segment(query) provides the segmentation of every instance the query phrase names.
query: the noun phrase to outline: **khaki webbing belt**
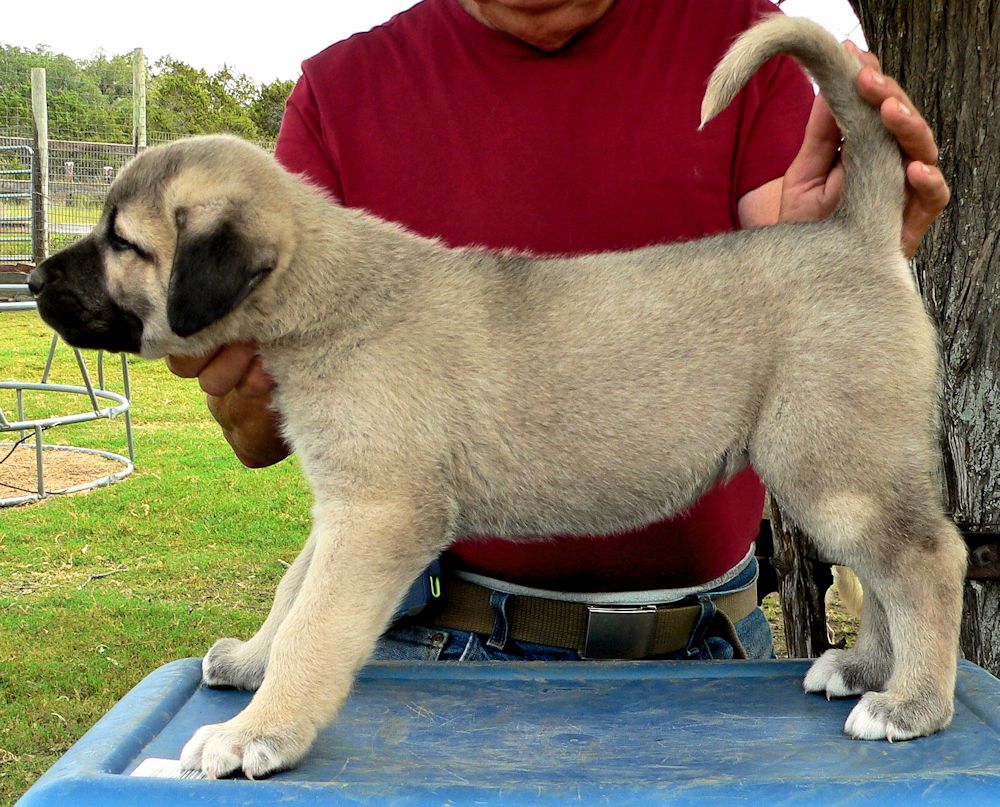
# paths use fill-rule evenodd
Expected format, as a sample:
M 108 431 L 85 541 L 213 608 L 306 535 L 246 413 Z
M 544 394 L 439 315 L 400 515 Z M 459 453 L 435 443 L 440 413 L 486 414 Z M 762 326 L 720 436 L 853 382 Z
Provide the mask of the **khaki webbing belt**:
M 572 649 L 587 657 L 588 634 L 595 611 L 629 614 L 637 609 L 616 606 L 606 607 L 521 595 L 512 595 L 506 606 L 509 628 L 509 639 Z M 495 613 L 490 603 L 491 589 L 450 576 L 444 583 L 442 601 L 438 607 L 418 617 L 420 624 L 490 635 L 494 628 Z M 684 606 L 663 605 L 649 608 L 644 613 L 652 624 L 647 651 L 638 655 L 617 656 L 627 658 L 654 657 L 685 649 L 695 627 L 703 612 L 700 604 Z M 750 614 L 757 606 L 756 583 L 743 591 L 712 596 L 711 600 L 717 609 L 716 620 L 708 634 L 721 636 L 732 644 L 737 658 L 745 658 L 746 654 L 732 625 Z

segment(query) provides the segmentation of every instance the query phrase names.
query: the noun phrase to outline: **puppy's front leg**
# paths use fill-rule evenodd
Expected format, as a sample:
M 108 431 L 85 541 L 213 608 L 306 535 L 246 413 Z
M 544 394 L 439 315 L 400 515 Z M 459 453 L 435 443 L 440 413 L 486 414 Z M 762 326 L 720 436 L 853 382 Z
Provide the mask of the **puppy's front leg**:
M 279 627 L 289 612 L 301 588 L 310 564 L 316 540 L 313 534 L 278 585 L 272 606 L 267 617 L 255 635 L 249 640 L 244 642 L 233 638 L 224 638 L 217 641 L 202 660 L 202 682 L 209 686 L 230 686 L 250 691 L 256 691 L 263 681 L 272 644 Z
M 201 728 L 185 746 L 180 757 L 184 769 L 200 769 L 212 779 L 241 769 L 249 779 L 293 766 L 305 755 L 319 730 L 336 714 L 347 696 L 357 670 L 363 665 L 390 619 L 398 600 L 420 570 L 440 551 L 446 531 L 444 518 L 431 515 L 437 508 L 396 501 L 373 501 L 318 505 L 314 510 L 313 554 L 297 597 L 275 633 L 263 682 L 247 708 L 231 720 Z

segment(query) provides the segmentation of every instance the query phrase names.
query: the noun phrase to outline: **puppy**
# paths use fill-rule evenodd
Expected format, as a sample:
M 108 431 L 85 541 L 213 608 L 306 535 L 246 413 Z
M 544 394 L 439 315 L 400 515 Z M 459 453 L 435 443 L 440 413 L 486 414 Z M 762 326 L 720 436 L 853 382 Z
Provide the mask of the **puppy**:
M 203 660 L 204 682 L 257 690 L 246 710 L 227 722 L 201 728 L 183 749 L 182 763 L 214 777 L 240 770 L 254 778 L 296 764 L 337 711 L 410 582 L 441 551 L 465 535 L 607 534 L 680 512 L 717 481 L 751 462 L 782 506 L 829 560 L 856 568 L 867 592 L 857 646 L 823 655 L 806 675 L 805 690 L 836 696 L 863 695 L 844 728 L 854 738 L 902 740 L 939 731 L 952 717 L 965 547 L 940 506 L 936 484 L 938 363 L 935 331 L 923 309 L 899 245 L 905 182 L 897 146 L 854 88 L 858 64 L 830 36 L 811 23 L 775 16 L 741 37 L 713 74 L 702 109 L 705 122 L 722 110 L 762 62 L 779 51 L 793 54 L 818 82 L 845 132 L 846 183 L 840 208 L 830 220 L 733 233 L 692 242 L 574 258 L 548 258 L 447 247 L 355 210 L 336 205 L 253 146 L 225 137 L 198 138 L 151 150 L 133 160 L 111 187 L 103 217 L 91 235 L 42 264 L 29 279 L 42 316 L 72 345 L 142 354 L 205 354 L 232 340 L 256 339 L 277 385 L 276 404 L 314 493 L 312 535 L 279 586 L 272 610 L 253 639 L 221 639 Z

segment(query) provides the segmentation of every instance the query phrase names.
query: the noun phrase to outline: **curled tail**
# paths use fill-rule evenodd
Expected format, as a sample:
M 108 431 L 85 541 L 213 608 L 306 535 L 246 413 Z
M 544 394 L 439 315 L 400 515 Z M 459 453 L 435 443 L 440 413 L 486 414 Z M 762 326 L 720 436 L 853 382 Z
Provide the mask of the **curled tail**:
M 891 245 L 899 246 L 904 200 L 905 179 L 898 145 L 882 124 L 879 113 L 858 95 L 855 80 L 861 65 L 824 28 L 808 20 L 773 14 L 741 35 L 721 60 L 710 78 L 702 106 L 702 127 L 723 110 L 764 62 L 777 54 L 788 54 L 799 62 L 819 86 L 839 125 L 844 137 L 845 184 L 838 214 L 849 220 L 853 226 L 879 239 L 891 239 Z

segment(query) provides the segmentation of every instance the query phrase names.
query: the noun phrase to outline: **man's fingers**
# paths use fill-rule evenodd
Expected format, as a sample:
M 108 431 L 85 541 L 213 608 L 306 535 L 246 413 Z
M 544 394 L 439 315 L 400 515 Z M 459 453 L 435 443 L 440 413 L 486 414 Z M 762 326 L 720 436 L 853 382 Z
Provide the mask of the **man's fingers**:
M 951 193 L 942 173 L 937 167 L 918 162 L 911 162 L 906 168 L 906 176 L 911 192 L 904 214 L 904 225 L 902 237 L 902 246 L 904 254 L 909 258 L 914 255 L 923 237 L 950 200 Z
M 167 356 L 168 368 L 176 375 L 187 378 L 198 377 L 203 391 L 213 396 L 223 396 L 236 388 L 241 394 L 260 395 L 272 390 L 276 384 L 264 368 L 255 342 L 239 342 L 227 345 L 214 354 L 200 357 Z
M 817 180 L 824 181 L 837 158 L 841 142 L 841 135 L 836 121 L 823 96 L 817 96 L 812 108 L 804 134 L 802 146 L 796 159 L 795 172 L 796 179 L 811 184 Z
M 209 411 L 222 428 L 225 437 L 239 460 L 248 467 L 264 467 L 278 462 L 287 457 L 290 451 L 281 436 L 276 413 L 270 407 L 270 393 L 276 385 L 265 369 L 255 342 L 239 342 L 226 345 L 214 355 L 194 358 L 167 356 L 168 365 L 174 373 L 183 377 L 198 377 L 200 386 L 207 395 L 207 403 Z
M 281 436 L 277 416 L 269 405 L 269 398 L 262 396 L 251 396 L 233 393 L 223 396 L 207 396 L 208 408 L 221 427 L 225 438 L 242 464 L 252 468 L 269 466 L 287 457 L 290 451 Z
M 236 389 L 238 394 L 256 397 L 269 393 L 276 387 L 273 379 L 264 368 L 262 358 L 257 354 L 251 362 L 245 374 L 237 384 Z
M 879 62 L 873 55 L 860 50 L 852 43 L 845 43 L 864 65 L 858 75 L 857 84 L 859 92 L 866 101 L 878 109 L 886 126 L 897 139 L 908 158 L 932 165 L 938 161 L 938 149 L 931 129 L 910 98 L 897 81 L 881 72 Z
M 881 106 L 886 99 L 894 98 L 906 103 L 909 108 L 913 110 L 913 104 L 901 86 L 891 77 L 887 76 L 879 70 L 868 67 L 863 67 L 857 76 L 857 85 L 859 93 L 868 103 L 877 108 Z
M 907 95 L 896 81 L 876 70 L 865 68 L 858 74 L 858 91 L 864 99 L 879 109 L 883 122 L 899 142 L 901 147 L 908 158 L 933 165 L 938 160 L 938 149 L 932 132 L 928 124 Z
M 207 407 L 215 420 L 223 427 L 224 431 L 231 426 L 230 421 L 227 415 L 227 404 L 225 400 L 225 396 L 214 396 L 210 394 L 206 396 Z
M 858 91 L 864 100 L 879 111 L 883 123 L 898 143 L 907 160 L 907 201 L 903 216 L 902 247 L 907 257 L 912 257 L 925 233 L 949 201 L 950 192 L 942 174 L 936 167 L 938 148 L 928 124 L 896 81 L 882 73 L 877 58 L 861 51 L 851 43 L 844 43 L 862 65 L 857 78 Z M 831 213 L 840 198 L 844 177 L 844 166 L 837 159 L 841 135 L 834 119 L 822 98 L 818 97 L 808 121 L 802 147 L 784 177 L 779 218 L 783 221 L 817 220 Z
M 932 211 L 935 216 L 944 210 L 950 200 L 951 192 L 941 171 L 938 167 L 914 161 L 907 166 L 906 173 L 907 179 L 922 204 Z
M 195 357 L 187 356 L 179 356 L 167 355 L 166 362 L 169 370 L 177 376 L 185 378 L 192 378 L 197 377 L 202 370 L 217 354 L 207 354 L 209 355 Z
M 887 128 L 896 138 L 905 154 L 909 159 L 918 161 L 928 165 L 934 165 L 938 162 L 939 151 L 932 132 L 926 121 L 908 102 L 895 98 L 890 98 L 883 102 L 880 108 L 881 117 Z
M 860 48 L 852 41 L 848 40 L 842 42 L 844 47 L 851 51 L 863 66 L 872 68 L 878 71 L 881 71 L 880 63 L 877 57 L 873 54 Z
M 252 343 L 241 342 L 227 345 L 204 366 L 198 375 L 200 385 L 203 391 L 212 396 L 223 396 L 233 390 L 245 376 L 257 355 L 257 346 Z
M 941 172 L 936 166 L 939 156 L 939 150 L 930 127 L 898 82 L 882 73 L 877 63 L 865 57 L 857 48 L 852 48 L 863 65 L 858 75 L 857 86 L 862 98 L 879 110 L 882 121 L 899 145 L 907 160 L 906 175 L 908 187 L 907 201 L 903 216 L 902 249 L 907 258 L 914 255 L 923 237 L 950 199 L 950 190 Z

